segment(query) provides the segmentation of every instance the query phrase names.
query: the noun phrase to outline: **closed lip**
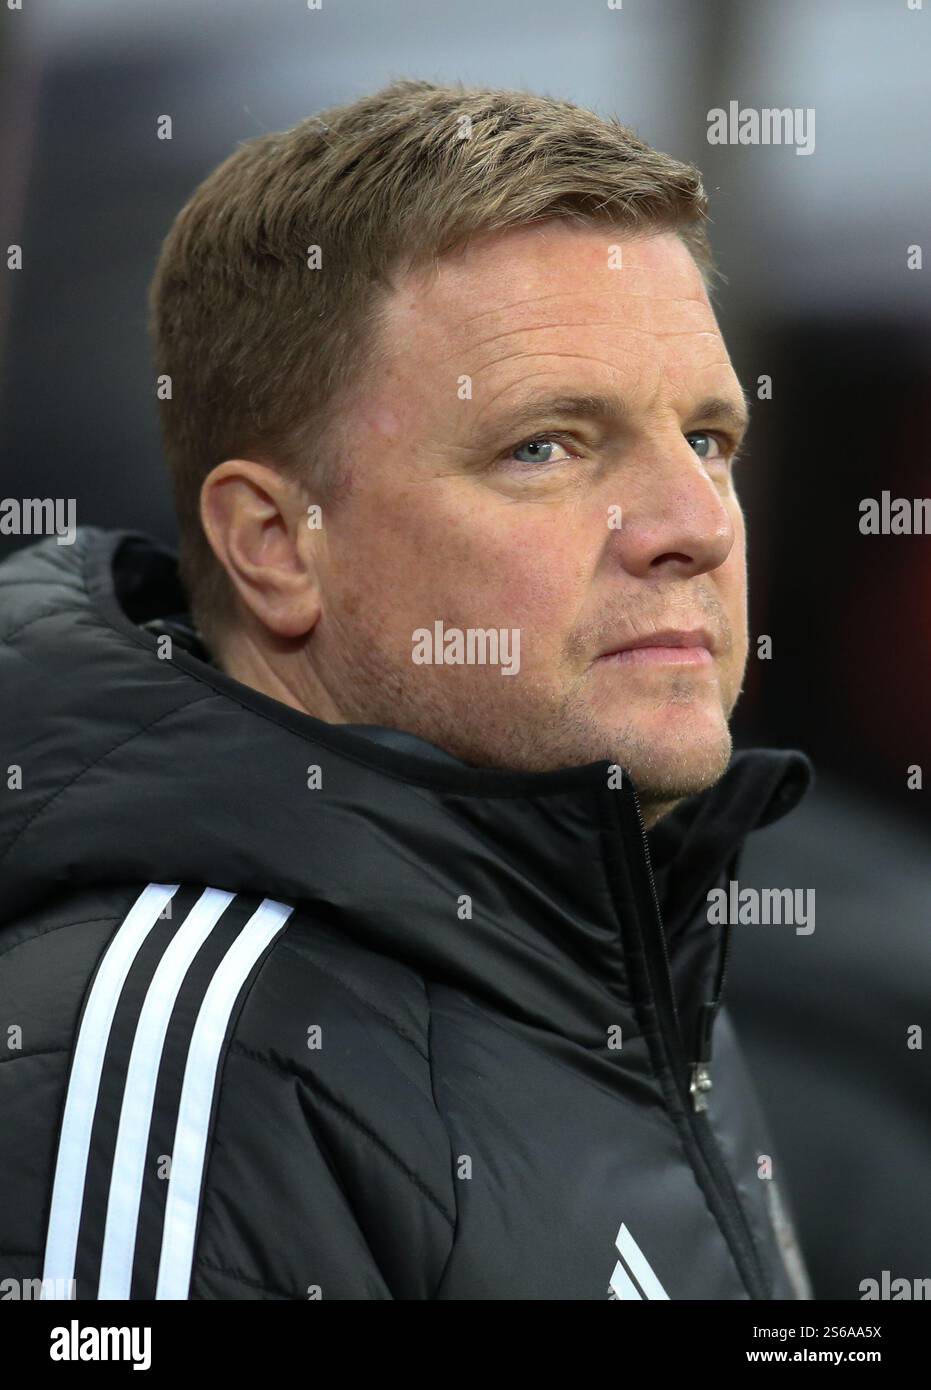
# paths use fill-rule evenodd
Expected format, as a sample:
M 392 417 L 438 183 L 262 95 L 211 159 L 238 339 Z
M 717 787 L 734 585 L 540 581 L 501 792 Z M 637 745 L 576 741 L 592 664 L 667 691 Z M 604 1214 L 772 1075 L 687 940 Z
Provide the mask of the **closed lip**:
M 705 628 L 687 630 L 679 629 L 660 630 L 616 644 L 600 654 L 600 657 L 612 656 L 622 652 L 651 647 L 705 647 L 714 655 L 718 646 L 712 636 Z

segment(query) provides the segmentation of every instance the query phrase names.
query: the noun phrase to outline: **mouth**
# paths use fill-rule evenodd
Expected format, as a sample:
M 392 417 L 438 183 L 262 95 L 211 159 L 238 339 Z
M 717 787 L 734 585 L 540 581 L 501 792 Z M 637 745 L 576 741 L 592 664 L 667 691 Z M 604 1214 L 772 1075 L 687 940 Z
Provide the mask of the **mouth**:
M 713 663 L 717 643 L 706 629 L 680 630 L 658 630 L 616 645 L 598 657 L 597 662 L 628 665 L 678 665 L 707 666 Z

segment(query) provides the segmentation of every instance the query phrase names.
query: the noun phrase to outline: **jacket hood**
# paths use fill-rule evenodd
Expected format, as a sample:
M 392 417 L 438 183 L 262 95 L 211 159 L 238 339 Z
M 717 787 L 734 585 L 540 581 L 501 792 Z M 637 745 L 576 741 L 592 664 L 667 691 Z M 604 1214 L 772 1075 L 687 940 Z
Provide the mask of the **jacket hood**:
M 382 952 L 515 1007 L 514 971 L 519 972 L 518 1011 L 571 1033 L 583 1032 L 593 989 L 617 987 L 624 979 L 616 922 L 630 888 L 630 856 L 644 845 L 632 782 L 610 790 L 607 760 L 535 775 L 470 767 L 409 733 L 326 723 L 281 704 L 226 675 L 175 640 L 167 659 L 148 623 L 186 611 L 173 553 L 145 535 L 79 527 L 73 546 L 45 540 L 0 564 L 0 758 L 6 787 L 0 801 L 0 922 L 8 922 L 71 889 L 99 884 L 192 883 L 283 899 Z M 684 802 L 648 833 L 670 944 L 686 933 L 696 905 L 736 855 L 747 832 L 781 817 L 797 803 L 811 781 L 811 764 L 800 752 L 758 749 L 738 752 L 718 784 Z

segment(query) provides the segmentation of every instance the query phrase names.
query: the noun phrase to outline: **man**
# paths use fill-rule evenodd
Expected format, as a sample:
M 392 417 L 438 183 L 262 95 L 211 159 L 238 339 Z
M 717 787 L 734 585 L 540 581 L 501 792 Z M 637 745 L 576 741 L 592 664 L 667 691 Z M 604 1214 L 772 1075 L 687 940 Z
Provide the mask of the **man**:
M 197 191 L 167 236 L 151 292 L 160 402 L 180 521 L 181 563 L 145 537 L 83 528 L 73 549 L 45 541 L 3 566 L 3 695 L 0 986 L 3 1199 L 0 1272 L 89 1298 L 758 1299 L 808 1296 L 778 1185 L 779 1169 L 721 999 L 728 929 L 708 924 L 707 892 L 731 876 L 745 834 L 791 809 L 809 778 L 800 753 L 732 753 L 728 724 L 748 657 L 743 527 L 733 474 L 747 409 L 706 292 L 712 271 L 699 175 L 589 112 L 548 98 L 402 82 L 360 102 L 241 146 Z

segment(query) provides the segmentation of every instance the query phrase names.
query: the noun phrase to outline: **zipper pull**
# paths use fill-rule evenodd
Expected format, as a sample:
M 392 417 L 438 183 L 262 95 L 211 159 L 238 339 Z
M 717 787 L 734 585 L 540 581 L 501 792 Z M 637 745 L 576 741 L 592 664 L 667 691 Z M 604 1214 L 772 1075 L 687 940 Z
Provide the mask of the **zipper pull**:
M 696 1062 L 692 1064 L 691 1072 L 690 1091 L 693 1103 L 693 1107 L 696 1112 L 702 1112 L 707 1110 L 708 1104 L 706 1093 L 712 1088 L 712 1081 L 707 1063 Z
M 694 1110 L 703 1113 L 708 1107 L 707 1093 L 713 1087 L 710 1071 L 711 1043 L 712 1030 L 717 1008 L 717 1002 L 703 1004 L 699 1011 L 698 1048 L 698 1060 L 692 1063 L 689 1089 Z

